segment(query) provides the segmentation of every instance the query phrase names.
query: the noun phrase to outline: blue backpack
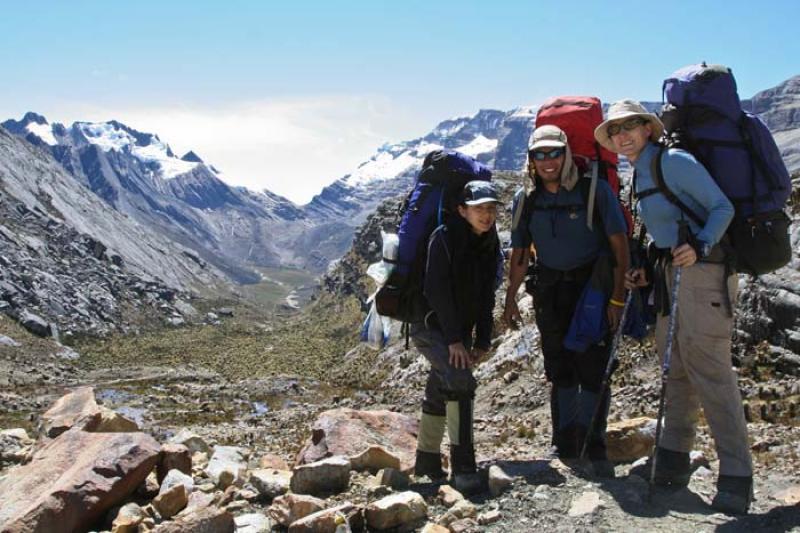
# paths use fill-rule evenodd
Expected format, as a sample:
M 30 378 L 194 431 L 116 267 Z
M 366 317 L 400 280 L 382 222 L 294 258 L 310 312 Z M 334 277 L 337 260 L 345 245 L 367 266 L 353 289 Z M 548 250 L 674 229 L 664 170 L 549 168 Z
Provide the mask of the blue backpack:
M 478 180 L 491 181 L 492 174 L 487 166 L 460 152 L 448 150 L 436 150 L 426 156 L 413 186 L 401 208 L 401 220 L 398 228 L 399 246 L 395 269 L 385 284 L 374 297 L 379 314 L 409 323 L 422 320 L 427 310 L 427 304 L 422 293 L 423 281 L 427 252 L 428 239 L 435 228 L 445 222 L 447 216 L 455 210 L 464 187 L 469 181 Z
M 791 178 L 770 131 L 758 117 L 742 109 L 733 75 L 727 66 L 701 64 L 683 67 L 663 82 L 663 94 L 665 103 L 661 118 L 664 123 L 666 146 L 685 149 L 702 163 L 735 207 L 735 216 L 728 230 L 727 235 L 737 270 L 755 275 L 771 272 L 787 264 L 791 258 L 789 231 L 790 220 L 783 210 L 791 193 Z M 703 225 L 704 220 L 681 202 L 664 184 L 660 153 L 653 176 L 660 192 L 698 224 Z

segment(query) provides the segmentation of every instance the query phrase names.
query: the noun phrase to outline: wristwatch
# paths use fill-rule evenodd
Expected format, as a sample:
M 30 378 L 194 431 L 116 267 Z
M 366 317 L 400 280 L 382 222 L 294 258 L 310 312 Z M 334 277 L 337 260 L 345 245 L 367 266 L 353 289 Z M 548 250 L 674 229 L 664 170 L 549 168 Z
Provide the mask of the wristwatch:
M 706 242 L 701 240 L 696 240 L 693 247 L 696 253 L 698 260 L 706 258 L 710 254 L 713 247 L 712 245 Z

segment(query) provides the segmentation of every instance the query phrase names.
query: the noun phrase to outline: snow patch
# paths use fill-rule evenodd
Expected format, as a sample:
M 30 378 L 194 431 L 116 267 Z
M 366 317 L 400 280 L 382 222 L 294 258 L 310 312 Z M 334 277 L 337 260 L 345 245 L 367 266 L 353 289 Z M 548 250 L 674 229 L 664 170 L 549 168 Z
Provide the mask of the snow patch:
M 488 139 L 480 133 L 474 140 L 467 144 L 457 148 L 458 151 L 476 158 L 480 154 L 496 151 L 498 143 L 498 139 Z
M 26 127 L 27 131 L 35 135 L 44 142 L 49 145 L 54 146 L 58 144 L 58 143 L 52 131 L 52 125 L 46 123 L 42 124 L 31 122 Z
M 406 171 L 413 166 L 418 165 L 422 158 L 413 156 L 411 151 L 408 150 L 395 157 L 390 153 L 386 152 L 382 152 L 378 154 L 370 160 L 362 165 L 348 177 L 344 181 L 351 186 L 358 186 L 377 181 L 382 181 L 394 178 Z
M 182 174 L 190 172 L 197 167 L 199 163 L 184 161 L 179 158 L 168 155 L 169 151 L 168 146 L 155 136 L 150 137 L 150 144 L 146 146 L 140 146 L 136 144 L 136 139 L 128 132 L 109 123 L 81 123 L 76 124 L 90 142 L 107 152 L 112 150 L 123 151 L 127 148 L 133 155 L 144 162 L 157 164 L 161 171 L 161 178 L 170 179 Z

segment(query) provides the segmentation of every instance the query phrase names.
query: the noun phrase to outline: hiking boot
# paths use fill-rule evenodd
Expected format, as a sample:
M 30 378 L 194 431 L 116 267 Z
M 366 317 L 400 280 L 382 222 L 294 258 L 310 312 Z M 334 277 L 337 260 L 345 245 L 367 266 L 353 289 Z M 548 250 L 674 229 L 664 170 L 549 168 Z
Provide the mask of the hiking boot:
M 447 473 L 442 468 L 442 459 L 441 454 L 432 452 L 417 450 L 414 471 L 416 477 L 426 476 L 433 481 L 441 480 L 447 477 Z
M 481 475 L 477 471 L 477 467 L 475 459 L 474 444 L 470 443 L 462 445 L 450 445 L 451 475 L 452 473 L 451 485 L 460 492 L 465 495 L 477 494 L 483 490 L 483 480 Z
M 484 477 L 478 472 L 474 472 L 470 473 L 455 474 L 452 478 L 450 483 L 452 487 L 465 496 L 469 496 L 481 493 L 485 490 Z
M 659 486 L 679 488 L 688 486 L 691 475 L 690 460 L 689 452 L 678 452 L 658 447 L 657 452 L 658 453 L 654 483 Z M 636 475 L 650 482 L 652 465 L 652 456 L 643 464 L 632 468 L 629 475 Z
M 753 489 L 752 476 L 736 476 L 720 475 L 717 482 L 717 493 L 712 501 L 711 507 L 716 510 L 728 514 L 746 514 L 753 499 Z

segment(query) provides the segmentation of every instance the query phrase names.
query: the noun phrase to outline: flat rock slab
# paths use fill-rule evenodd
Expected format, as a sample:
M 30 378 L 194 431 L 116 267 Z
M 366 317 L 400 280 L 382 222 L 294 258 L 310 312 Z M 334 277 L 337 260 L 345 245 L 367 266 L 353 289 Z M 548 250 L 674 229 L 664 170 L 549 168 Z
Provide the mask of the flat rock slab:
M 270 518 L 284 527 L 287 527 L 294 522 L 314 513 L 321 511 L 325 508 L 325 501 L 312 496 L 295 494 L 287 494 L 276 498 L 268 510 Z
M 340 493 L 346 490 L 349 486 L 351 466 L 349 460 L 343 457 L 331 457 L 313 463 L 301 465 L 294 468 L 289 486 L 294 493 L 315 495 Z
M 271 529 L 271 524 L 269 520 L 265 515 L 258 513 L 251 513 L 235 517 L 236 533 L 268 533 Z
M 326 457 L 338 455 L 350 458 L 362 458 L 363 454 L 372 446 L 380 446 L 390 455 L 398 458 L 400 462 L 399 469 L 408 474 L 414 469 L 418 423 L 415 417 L 386 410 L 362 411 L 345 408 L 324 411 L 314 424 L 312 430 L 312 436 L 298 454 L 295 464 L 303 464 L 315 462 Z M 372 465 L 378 468 L 398 465 L 386 464 Z
M 421 495 L 412 491 L 406 491 L 383 498 L 368 505 L 365 512 L 367 524 L 374 529 L 385 529 L 413 524 L 426 518 L 427 514 L 427 506 Z
M 573 501 L 568 512 L 569 517 L 576 517 L 593 513 L 603 505 L 598 492 L 590 491 L 589 492 L 585 492 L 575 499 Z
M 231 482 L 238 485 L 244 482 L 244 478 L 247 468 L 247 457 L 249 453 L 247 449 L 241 447 L 229 446 L 217 446 L 204 472 L 218 485 L 224 472 L 229 472 L 232 476 Z
M 648 417 L 640 417 L 607 424 L 607 458 L 613 462 L 632 462 L 651 453 L 655 443 L 656 420 Z
M 346 502 L 341 505 L 314 513 L 292 523 L 288 529 L 288 533 L 335 533 L 337 526 L 346 522 L 349 527 L 348 530 L 359 531 L 363 528 L 363 518 L 361 509 L 349 502 Z
M 216 507 L 205 507 L 179 516 L 173 521 L 164 522 L 151 531 L 155 533 L 234 533 L 236 529 L 234 518 L 230 512 Z
M 159 455 L 160 446 L 151 436 L 141 433 L 87 433 L 76 428 L 62 434 L 39 449 L 28 464 L 16 468 L 11 475 L 0 481 L 0 494 L 4 495 L 0 509 L 0 528 L 4 533 L 29 532 L 55 533 L 86 530 L 112 507 L 118 505 L 142 483 L 155 466 Z
M 250 472 L 249 480 L 251 485 L 256 488 L 259 494 L 266 499 L 271 500 L 288 492 L 292 476 L 292 472 L 284 470 L 266 469 L 258 469 Z

